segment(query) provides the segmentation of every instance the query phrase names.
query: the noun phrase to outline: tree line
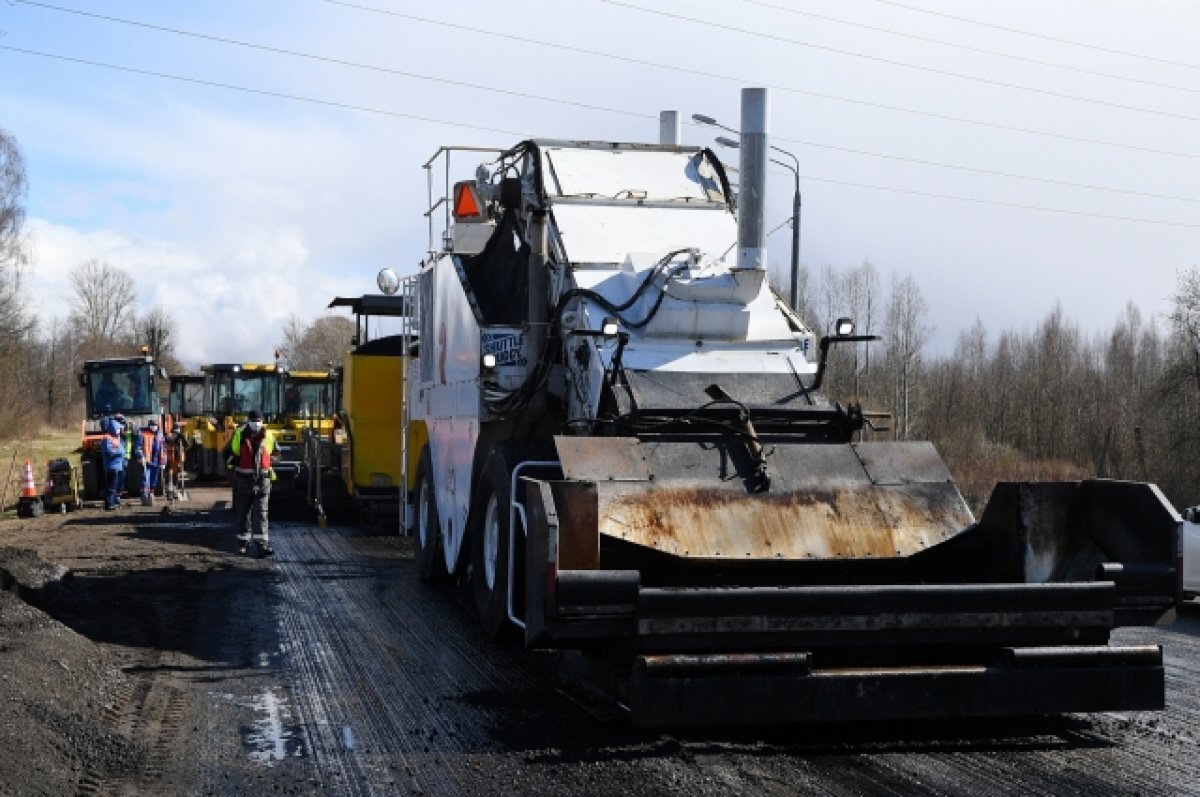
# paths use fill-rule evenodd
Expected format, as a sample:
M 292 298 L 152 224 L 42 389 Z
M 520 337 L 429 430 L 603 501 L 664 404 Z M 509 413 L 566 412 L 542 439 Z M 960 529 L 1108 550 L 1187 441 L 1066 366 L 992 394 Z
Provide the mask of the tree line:
M 1087 334 L 1056 304 L 1033 329 L 990 332 L 979 322 L 959 333 L 951 354 L 929 354 L 932 331 L 928 306 L 914 277 L 903 275 L 884 277 L 871 262 L 847 269 L 800 270 L 798 312 L 819 337 L 840 317 L 854 318 L 859 333 L 879 336 L 878 342 L 833 347 L 824 392 L 842 402 L 860 402 L 875 427 L 866 437 L 933 441 L 975 509 L 979 509 L 995 481 L 1098 477 L 1154 481 L 1179 508 L 1200 502 L 1200 459 L 1190 455 L 1200 429 L 1200 268 L 1179 275 L 1171 312 L 1163 318 L 1147 318 L 1131 304 L 1106 332 Z M 139 309 L 135 282 L 124 270 L 99 260 L 83 262 L 71 274 L 70 314 L 64 319 L 39 324 L 22 305 L 22 277 L 30 266 L 30 245 L 25 228 L 26 173 L 17 141 L 0 128 L 0 370 L 0 438 L 18 436 L 41 424 L 60 426 L 75 424 L 82 415 L 82 396 L 75 380 L 84 359 L 134 355 L 145 345 L 170 372 L 183 372 L 176 356 L 178 327 L 164 308 Z M 284 327 L 279 354 L 292 368 L 320 370 L 339 363 L 353 333 L 353 323 L 342 317 L 325 317 L 308 324 L 293 316 Z
M 989 332 L 979 320 L 958 335 L 952 352 L 938 357 L 926 353 L 932 331 L 926 302 L 912 277 L 893 277 L 885 284 L 870 262 L 844 272 L 826 268 L 816 280 L 802 273 L 801 312 L 820 336 L 840 315 L 855 318 L 860 333 L 879 335 L 878 342 L 832 348 L 826 394 L 887 416 L 866 439 L 933 440 L 975 511 L 981 509 L 995 482 L 1099 477 L 1155 482 L 1180 509 L 1200 502 L 1200 460 L 1190 454 L 1200 435 L 1200 269 L 1189 269 L 1178 276 L 1170 314 L 1149 319 L 1131 302 L 1107 330 L 1088 334 L 1056 303 L 1032 329 Z
M 23 157 L 16 139 L 0 127 L 0 372 L 5 375 L 0 381 L 0 440 L 31 435 L 44 425 L 61 428 L 78 423 L 84 412 L 84 392 L 77 382 L 85 360 L 150 354 L 170 374 L 188 372 L 176 355 L 180 341 L 177 321 L 165 307 L 141 307 L 135 279 L 124 269 L 95 257 L 79 264 L 69 274 L 68 315 L 64 318 L 36 319 L 26 305 L 23 281 L 32 265 L 31 242 L 25 226 L 28 181 Z M 292 368 L 325 370 L 331 362 L 338 365 L 353 333 L 353 323 L 344 318 L 326 317 L 307 325 L 294 315 L 289 321 L 277 350 Z M 268 361 L 272 353 L 264 351 L 262 359 Z

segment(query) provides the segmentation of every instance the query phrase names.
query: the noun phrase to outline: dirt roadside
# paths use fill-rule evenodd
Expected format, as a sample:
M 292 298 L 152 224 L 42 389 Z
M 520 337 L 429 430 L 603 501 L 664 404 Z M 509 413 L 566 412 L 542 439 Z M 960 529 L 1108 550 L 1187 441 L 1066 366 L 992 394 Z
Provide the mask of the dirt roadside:
M 128 506 L 112 513 L 88 510 L 0 522 L 0 773 L 0 794 L 137 793 L 139 780 L 161 769 L 173 752 L 163 748 L 164 722 L 184 727 L 186 716 L 169 716 L 187 701 L 159 709 L 151 705 L 150 683 L 169 658 L 186 649 L 184 636 L 196 620 L 188 589 L 213 571 L 262 567 L 260 563 L 236 555 L 226 527 L 230 516 L 223 499 L 227 491 L 210 488 L 195 491 L 189 505 Z

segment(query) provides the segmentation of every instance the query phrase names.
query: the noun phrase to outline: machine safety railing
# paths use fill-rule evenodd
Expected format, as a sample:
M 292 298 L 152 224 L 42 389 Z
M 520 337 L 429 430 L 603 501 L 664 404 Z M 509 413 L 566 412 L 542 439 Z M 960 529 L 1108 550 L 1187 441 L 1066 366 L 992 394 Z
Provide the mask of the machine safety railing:
M 414 275 L 401 280 L 400 292 L 409 311 L 406 315 L 400 316 L 402 353 L 401 360 L 401 407 L 400 474 L 399 533 L 405 536 L 410 535 L 413 524 L 408 516 L 410 511 L 409 490 L 409 429 L 411 421 L 412 385 L 410 378 L 411 356 L 415 330 L 419 330 L 420 306 L 418 285 L 419 275 Z
M 435 257 L 447 247 L 452 211 L 450 198 L 453 186 L 451 179 L 451 166 L 452 154 L 457 152 L 486 153 L 500 154 L 507 150 L 500 148 L 465 146 L 443 146 L 438 149 L 423 166 L 427 175 L 427 191 L 428 205 L 424 215 L 428 224 L 428 241 L 427 252 L 430 259 Z M 434 172 L 438 160 L 442 161 L 442 185 L 440 189 L 436 188 Z M 441 223 L 440 228 L 435 228 L 435 220 L 440 216 Z M 440 207 L 443 213 L 436 213 Z

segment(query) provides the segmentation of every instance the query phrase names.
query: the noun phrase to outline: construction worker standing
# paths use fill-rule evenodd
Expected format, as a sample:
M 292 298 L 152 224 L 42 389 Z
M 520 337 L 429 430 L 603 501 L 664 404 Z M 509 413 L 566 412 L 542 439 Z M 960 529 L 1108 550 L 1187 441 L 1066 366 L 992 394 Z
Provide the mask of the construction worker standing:
M 271 556 L 273 552 L 268 536 L 268 505 L 272 481 L 275 477 L 271 459 L 276 453 L 277 445 L 273 434 L 264 427 L 261 414 L 255 409 L 248 412 L 246 423 L 235 431 L 226 449 L 227 461 L 234 474 L 235 527 L 239 544 L 239 553 L 247 553 L 251 542 L 257 542 L 259 557 Z
M 105 510 L 114 510 L 120 505 L 120 487 L 124 481 L 125 458 L 123 445 L 121 441 L 121 429 L 119 423 L 113 418 L 107 417 L 102 420 L 101 428 L 104 436 L 101 442 L 101 452 L 106 478 Z
M 140 445 L 136 451 L 137 457 L 144 467 L 144 474 L 141 493 L 141 504 L 149 506 L 154 504 L 153 496 L 163 469 L 167 461 L 167 444 L 164 436 L 159 427 L 157 419 L 151 419 L 148 425 L 140 431 Z
M 115 487 L 116 504 L 113 508 L 119 508 L 124 492 L 128 467 L 133 454 L 131 425 L 122 413 L 118 411 L 113 418 L 118 428 L 117 434 L 119 438 L 123 460 L 117 475 L 117 479 Z

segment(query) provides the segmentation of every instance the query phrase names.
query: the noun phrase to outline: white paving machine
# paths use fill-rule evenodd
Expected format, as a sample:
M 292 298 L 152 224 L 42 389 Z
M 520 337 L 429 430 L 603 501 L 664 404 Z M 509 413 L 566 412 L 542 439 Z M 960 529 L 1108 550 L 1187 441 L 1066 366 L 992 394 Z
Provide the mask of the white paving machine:
M 527 647 L 561 650 L 564 672 L 595 687 L 639 724 L 711 724 L 1013 715 L 1163 708 L 1165 686 L 1160 646 L 1111 642 L 1114 627 L 1168 622 L 1180 597 L 1179 516 L 1154 485 L 1106 480 L 999 484 L 980 517 L 974 517 L 931 443 L 904 441 L 862 442 L 863 409 L 827 400 L 821 389 L 830 348 L 864 342 L 847 317 L 820 335 L 768 285 L 763 215 L 768 153 L 766 90 L 745 89 L 743 97 L 738 197 L 713 151 L 678 145 L 530 139 L 504 151 L 444 146 L 429 162 L 431 249 L 404 290 L 412 296 L 412 363 L 404 414 L 427 431 L 406 501 L 420 578 L 469 582 L 481 623 L 491 634 L 518 632 Z M 471 171 L 454 173 L 465 157 Z

